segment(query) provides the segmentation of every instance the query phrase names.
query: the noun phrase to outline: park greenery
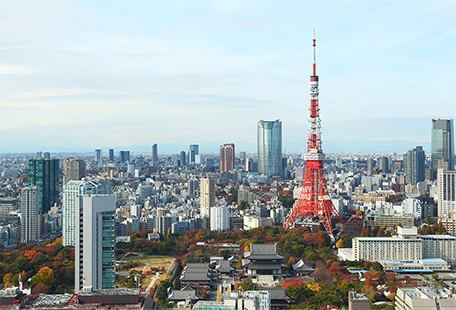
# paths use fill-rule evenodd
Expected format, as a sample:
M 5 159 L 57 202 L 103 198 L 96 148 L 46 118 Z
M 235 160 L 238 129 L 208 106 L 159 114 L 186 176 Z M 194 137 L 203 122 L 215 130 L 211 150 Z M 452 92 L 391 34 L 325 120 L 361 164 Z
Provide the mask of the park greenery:
M 4 249 L 0 251 L 0 279 L 4 287 L 17 286 L 19 283 L 19 274 L 25 288 L 31 286 L 33 293 L 44 293 L 48 292 L 57 293 L 62 293 L 74 287 L 74 248 L 69 246 L 63 247 L 61 237 L 52 242 L 45 243 L 42 245 L 21 246 L 17 249 L 13 250 L 6 250 Z
M 248 251 L 250 244 L 274 243 L 284 257 L 285 269 L 291 273 L 293 264 L 302 259 L 314 268 L 312 278 L 287 278 L 282 285 L 294 304 L 289 308 L 306 310 L 315 309 L 328 305 L 339 307 L 348 305 L 348 292 L 352 290 L 365 293 L 372 302 L 393 300 L 398 287 L 403 286 L 416 286 L 417 282 L 406 276 L 402 282 L 396 278 L 394 273 L 383 271 L 381 264 L 364 261 L 339 261 L 331 248 L 333 245 L 328 235 L 323 231 L 313 232 L 304 227 L 285 230 L 280 226 L 273 227 L 261 227 L 249 230 L 225 232 L 217 232 L 205 230 L 193 231 L 186 231 L 181 235 L 168 233 L 161 241 L 150 241 L 146 239 L 147 231 L 131 234 L 131 242 L 120 242 L 116 244 L 116 257 L 121 256 L 128 252 L 143 253 L 149 255 L 169 255 L 177 257 L 182 265 L 194 261 L 208 262 L 211 256 L 219 255 L 227 258 L 232 255 L 239 256 L 239 252 L 218 248 L 216 244 L 229 243 L 240 245 L 241 250 Z M 61 293 L 72 288 L 74 281 L 74 249 L 70 247 L 62 247 L 61 238 L 51 242 L 34 246 L 23 246 L 15 250 L 0 250 L 0 279 L 5 287 L 17 285 L 20 273 L 22 281 L 31 287 L 34 293 L 50 292 Z M 255 285 L 243 276 L 239 269 L 237 288 L 246 290 L 255 289 Z M 336 243 L 337 247 L 350 247 L 353 236 L 342 234 Z M 180 284 L 163 282 L 157 294 L 165 296 L 164 290 L 171 286 L 178 288 Z M 123 279 L 125 286 L 131 287 L 135 284 L 128 278 Z M 359 275 L 349 272 L 355 270 L 363 270 L 362 282 Z M 203 241 L 207 245 L 203 248 L 196 244 Z M 240 258 L 236 268 L 242 269 Z M 124 267 L 130 267 L 131 262 L 126 262 Z M 383 227 L 375 230 L 382 233 Z M 370 234 L 375 231 L 370 229 Z

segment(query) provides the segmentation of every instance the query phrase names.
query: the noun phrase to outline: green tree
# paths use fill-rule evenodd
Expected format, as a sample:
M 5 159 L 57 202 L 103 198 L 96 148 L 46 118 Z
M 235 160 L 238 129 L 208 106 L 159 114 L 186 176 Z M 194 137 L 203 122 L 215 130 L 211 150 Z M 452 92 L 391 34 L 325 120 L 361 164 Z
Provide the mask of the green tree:
M 372 265 L 372 269 L 373 269 L 377 271 L 383 271 L 383 267 L 380 263 L 376 262 Z
M 178 277 L 174 280 L 173 285 L 173 289 L 178 290 L 182 289 L 181 288 L 181 285 L 179 277 Z

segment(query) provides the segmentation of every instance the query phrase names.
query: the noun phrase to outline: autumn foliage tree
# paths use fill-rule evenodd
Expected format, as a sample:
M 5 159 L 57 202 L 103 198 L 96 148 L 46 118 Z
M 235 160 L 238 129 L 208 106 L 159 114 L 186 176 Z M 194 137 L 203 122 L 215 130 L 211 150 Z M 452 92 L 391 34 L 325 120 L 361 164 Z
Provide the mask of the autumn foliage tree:
M 32 283 L 37 284 L 43 284 L 47 286 L 52 285 L 50 284 L 54 283 L 55 279 L 54 275 L 53 270 L 48 267 L 42 267 L 36 274 L 32 279 Z
M 338 239 L 340 240 L 336 243 L 336 247 L 339 248 L 343 248 L 343 240 L 342 239 Z

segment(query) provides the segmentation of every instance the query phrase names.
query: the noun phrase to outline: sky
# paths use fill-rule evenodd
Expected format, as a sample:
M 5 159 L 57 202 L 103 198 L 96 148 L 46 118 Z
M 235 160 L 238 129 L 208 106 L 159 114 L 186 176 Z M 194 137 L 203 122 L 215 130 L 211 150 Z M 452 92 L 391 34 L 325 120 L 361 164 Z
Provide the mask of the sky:
M 150 153 L 152 143 L 159 143 L 159 152 L 177 152 L 188 149 L 188 144 L 200 144 L 200 153 L 216 153 L 220 144 L 236 143 L 236 151 L 256 152 L 257 120 L 282 120 L 283 149 L 287 153 L 301 153 L 306 147 L 310 100 L 309 82 L 312 66 L 312 36 L 315 27 L 317 43 L 317 73 L 320 79 L 319 99 L 324 152 L 404 152 L 417 145 L 423 145 L 426 152 L 430 152 L 432 118 L 456 118 L 456 1 L 198 1 L 1 1 L 0 5 L 0 152 L 75 151 L 113 148 Z

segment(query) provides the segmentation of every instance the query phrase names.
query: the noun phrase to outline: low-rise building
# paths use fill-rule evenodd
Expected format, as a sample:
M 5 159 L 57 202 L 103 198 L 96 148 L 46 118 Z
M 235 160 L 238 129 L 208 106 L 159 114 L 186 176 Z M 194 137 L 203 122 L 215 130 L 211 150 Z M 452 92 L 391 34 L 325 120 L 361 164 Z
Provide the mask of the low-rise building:
M 371 308 L 371 304 L 365 294 L 360 294 L 354 291 L 350 291 L 348 294 L 349 304 L 349 310 L 370 310 Z
M 443 217 L 440 218 L 439 221 L 444 227 L 447 233 L 453 236 L 456 236 L 456 212 L 449 212 L 447 216 Z
M 411 309 L 416 310 L 451 310 L 456 309 L 456 297 L 449 290 L 443 289 L 431 289 L 427 287 L 399 287 L 395 299 L 395 309 L 400 310 L 407 310 Z

